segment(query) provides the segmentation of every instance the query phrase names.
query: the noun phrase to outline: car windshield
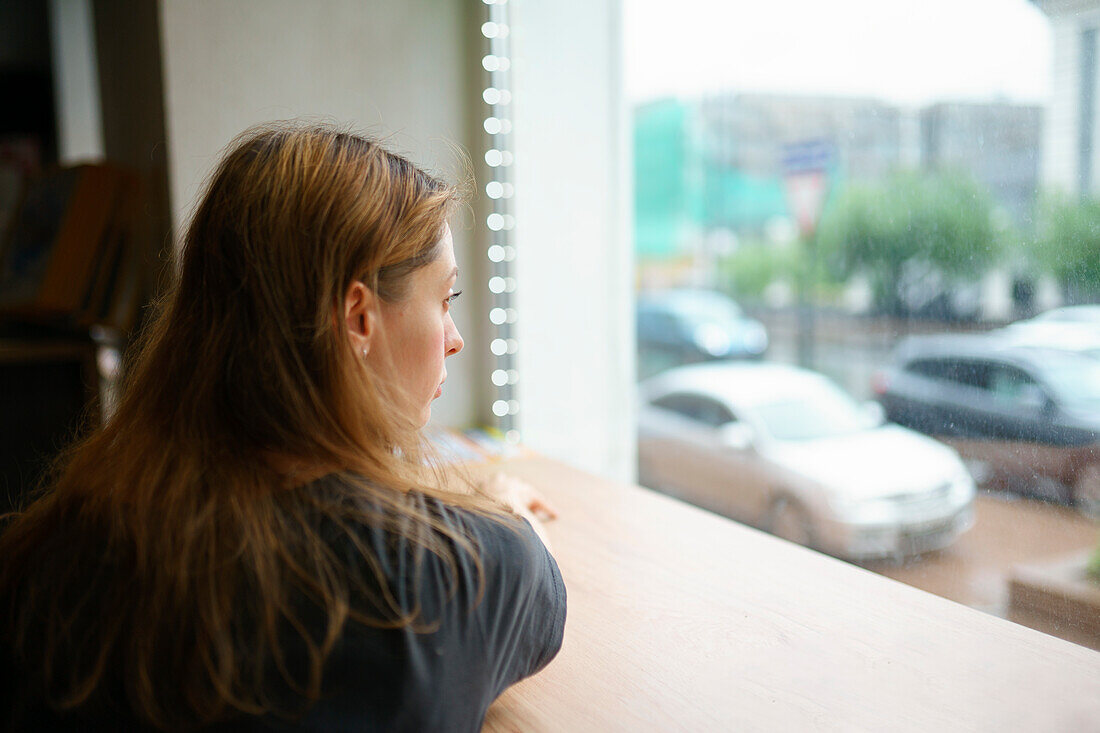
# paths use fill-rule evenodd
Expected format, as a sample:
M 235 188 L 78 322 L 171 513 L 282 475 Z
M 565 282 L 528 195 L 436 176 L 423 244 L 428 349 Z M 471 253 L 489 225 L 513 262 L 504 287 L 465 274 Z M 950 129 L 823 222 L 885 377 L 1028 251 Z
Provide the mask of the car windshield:
M 828 388 L 806 393 L 795 398 L 761 404 L 757 408 L 757 412 L 766 429 L 775 439 L 783 441 L 798 441 L 840 436 L 866 430 L 868 426 L 866 418 L 853 400 L 835 388 Z
M 1067 354 L 1044 358 L 1041 374 L 1057 400 L 1068 407 L 1100 413 L 1100 360 L 1087 357 L 1078 357 Z

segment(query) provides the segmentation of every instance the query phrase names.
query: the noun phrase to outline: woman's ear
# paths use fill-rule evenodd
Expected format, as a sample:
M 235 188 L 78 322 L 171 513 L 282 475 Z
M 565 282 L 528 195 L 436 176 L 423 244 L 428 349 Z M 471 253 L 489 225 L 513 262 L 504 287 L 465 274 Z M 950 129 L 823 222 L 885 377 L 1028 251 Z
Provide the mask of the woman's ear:
M 371 290 L 361 281 L 354 281 L 347 290 L 344 301 L 344 321 L 353 345 L 364 357 L 368 354 L 374 340 L 378 322 L 377 303 L 377 298 Z

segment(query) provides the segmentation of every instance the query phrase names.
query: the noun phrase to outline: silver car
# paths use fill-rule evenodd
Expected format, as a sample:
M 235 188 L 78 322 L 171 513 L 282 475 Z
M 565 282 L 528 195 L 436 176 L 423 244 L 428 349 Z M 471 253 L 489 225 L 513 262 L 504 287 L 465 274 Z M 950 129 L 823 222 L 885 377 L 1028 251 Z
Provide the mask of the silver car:
M 943 548 L 973 525 L 974 482 L 955 450 L 925 436 L 893 424 L 883 424 L 881 408 L 874 404 L 859 405 L 821 374 L 782 365 L 721 362 L 686 366 L 670 370 L 642 384 L 639 418 L 639 475 L 642 484 L 821 551 L 849 559 L 898 558 Z

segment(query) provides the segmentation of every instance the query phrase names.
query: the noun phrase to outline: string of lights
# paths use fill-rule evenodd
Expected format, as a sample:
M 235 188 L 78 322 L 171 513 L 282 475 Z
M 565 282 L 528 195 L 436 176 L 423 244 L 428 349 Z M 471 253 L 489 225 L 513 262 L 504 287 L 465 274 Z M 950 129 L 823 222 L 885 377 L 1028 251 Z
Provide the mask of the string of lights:
M 514 304 L 515 280 L 513 263 L 515 259 L 512 168 L 513 158 L 510 141 L 512 128 L 510 78 L 511 59 L 507 0 L 483 0 L 487 11 L 481 32 L 486 41 L 487 54 L 481 59 L 487 82 L 481 96 L 488 110 L 482 125 L 489 140 L 484 159 L 492 174 L 484 189 L 492 205 L 485 222 L 491 236 L 487 254 L 490 264 L 489 290 L 491 307 L 488 316 L 492 329 L 490 350 L 495 360 L 490 380 L 494 388 L 492 411 L 507 442 L 515 444 L 520 441 L 517 416 L 521 406 L 516 398 L 518 377 L 516 362 L 518 343 L 515 337 L 517 314 Z

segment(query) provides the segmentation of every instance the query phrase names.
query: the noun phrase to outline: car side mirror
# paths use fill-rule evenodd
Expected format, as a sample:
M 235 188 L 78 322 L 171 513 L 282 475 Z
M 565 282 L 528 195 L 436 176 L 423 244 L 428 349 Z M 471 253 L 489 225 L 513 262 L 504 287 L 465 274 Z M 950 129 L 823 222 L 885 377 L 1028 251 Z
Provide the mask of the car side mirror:
M 718 428 L 719 433 L 723 446 L 730 449 L 740 451 L 746 451 L 751 450 L 754 446 L 756 438 L 755 432 L 751 426 L 741 422 L 731 422 Z
M 875 401 L 866 401 L 861 406 L 861 411 L 865 424 L 869 428 L 874 428 L 883 425 L 886 420 L 886 416 L 885 411 L 881 404 Z

